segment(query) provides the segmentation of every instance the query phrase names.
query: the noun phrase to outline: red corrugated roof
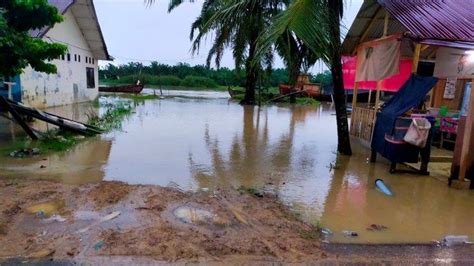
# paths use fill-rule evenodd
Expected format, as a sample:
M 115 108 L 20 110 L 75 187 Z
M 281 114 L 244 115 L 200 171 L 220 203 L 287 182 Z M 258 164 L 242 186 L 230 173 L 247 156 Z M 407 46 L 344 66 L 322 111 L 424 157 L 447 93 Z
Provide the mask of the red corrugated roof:
M 474 0 L 378 0 L 379 4 L 383 6 L 388 12 L 407 28 L 411 35 L 410 37 L 421 40 L 428 40 L 465 41 L 474 42 Z

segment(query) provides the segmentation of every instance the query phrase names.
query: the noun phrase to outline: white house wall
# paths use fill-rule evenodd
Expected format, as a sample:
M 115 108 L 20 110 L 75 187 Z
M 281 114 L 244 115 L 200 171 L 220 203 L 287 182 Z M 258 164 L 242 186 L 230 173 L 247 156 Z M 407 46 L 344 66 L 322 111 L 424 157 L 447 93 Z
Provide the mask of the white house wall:
M 48 74 L 36 72 L 30 67 L 26 68 L 21 76 L 22 96 L 22 102 L 30 106 L 39 108 L 69 104 L 94 100 L 98 95 L 98 62 L 94 59 L 93 63 L 86 63 L 86 57 L 92 58 L 92 53 L 80 29 L 72 12 L 69 10 L 64 15 L 64 21 L 50 29 L 42 39 L 46 41 L 62 43 L 68 46 L 68 52 L 71 60 L 67 61 L 67 54 L 63 60 L 61 59 L 51 61 L 57 66 L 57 74 Z M 86 67 L 94 68 L 95 88 L 87 88 L 87 84 Z M 80 56 L 80 62 L 75 61 L 75 55 Z

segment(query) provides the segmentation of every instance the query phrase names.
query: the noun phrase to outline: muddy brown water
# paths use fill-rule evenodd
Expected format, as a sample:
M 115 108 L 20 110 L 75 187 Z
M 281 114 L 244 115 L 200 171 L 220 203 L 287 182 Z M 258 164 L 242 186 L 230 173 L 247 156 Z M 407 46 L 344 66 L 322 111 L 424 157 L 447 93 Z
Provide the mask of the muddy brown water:
M 177 187 L 184 190 L 213 190 L 219 187 L 234 188 L 245 187 L 273 192 L 305 220 L 328 228 L 335 233 L 327 239 L 331 242 L 352 243 L 424 243 L 440 239 L 446 235 L 467 235 L 474 240 L 474 192 L 451 189 L 444 183 L 434 178 L 404 174 L 392 175 L 388 173 L 389 164 L 379 157 L 378 163 L 368 164 L 369 151 L 353 141 L 354 156 L 349 157 L 336 155 L 336 127 L 334 111 L 332 105 L 290 107 L 286 106 L 268 106 L 260 108 L 240 105 L 229 101 L 226 93 L 208 92 L 168 91 L 165 99 L 136 103 L 135 112 L 124 120 L 121 130 L 87 140 L 68 151 L 34 158 L 20 159 L 0 157 L 0 176 L 49 179 L 67 183 L 80 184 L 110 180 L 121 181 L 133 184 L 152 184 Z M 87 103 L 50 109 L 48 111 L 84 121 L 88 112 L 101 112 Z M 23 137 L 20 129 L 1 118 L 0 123 L 0 148 L 8 145 L 12 139 Z M 374 181 L 381 177 L 394 193 L 394 197 L 388 197 L 374 188 Z M 388 230 L 376 231 L 365 230 L 372 224 L 385 225 Z M 343 229 L 358 232 L 359 237 L 347 237 L 342 234 Z

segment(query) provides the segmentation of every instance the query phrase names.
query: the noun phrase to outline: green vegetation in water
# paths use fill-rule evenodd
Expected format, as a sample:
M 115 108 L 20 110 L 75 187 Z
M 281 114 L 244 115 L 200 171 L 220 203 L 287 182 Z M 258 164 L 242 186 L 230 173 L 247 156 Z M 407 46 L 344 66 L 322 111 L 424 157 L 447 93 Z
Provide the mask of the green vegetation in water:
M 271 94 L 273 93 L 270 94 L 262 95 L 261 102 L 266 105 L 273 104 L 283 104 L 290 105 L 290 97 L 286 97 L 274 102 L 269 101 L 278 96 L 277 94 Z M 312 98 L 308 98 L 298 97 L 297 96 L 295 105 L 312 106 L 319 106 L 320 102 Z M 240 101 L 244 99 L 244 94 L 237 94 L 232 97 L 233 100 L 241 102 Z M 256 97 L 258 102 L 258 94 Z
M 121 97 L 119 98 L 129 99 L 135 102 L 142 102 L 148 100 L 158 100 L 162 98 L 160 95 L 156 94 L 123 94 L 119 96 Z M 116 96 L 112 94 L 113 95 L 104 95 L 101 97 L 116 97 Z
M 94 113 L 89 115 L 88 123 L 92 125 L 100 128 L 106 132 L 109 132 L 115 129 L 121 128 L 122 122 L 124 117 L 132 113 L 132 108 L 130 101 L 118 100 L 109 103 L 106 103 L 102 106 L 106 108 L 106 110 L 103 115 L 99 116 Z
M 320 102 L 312 98 L 296 98 L 296 104 L 301 105 L 317 106 L 321 103 Z
M 39 140 L 35 141 L 26 138 L 13 142 L 10 146 L 5 149 L 5 155 L 9 155 L 11 152 L 20 150 L 25 149 L 39 149 L 40 153 L 45 154 L 43 153 L 54 152 L 65 151 L 72 147 L 85 138 L 85 137 L 68 132 L 55 129 L 56 130 L 50 130 L 45 133 L 41 135 Z
M 3 149 L 1 151 L 4 155 L 9 156 L 11 152 L 26 149 L 39 149 L 41 154 L 46 154 L 50 152 L 58 152 L 65 151 L 76 145 L 82 141 L 88 139 L 88 137 L 57 129 L 53 129 L 41 134 L 40 139 L 36 141 L 26 138 L 13 142 L 10 146 Z M 94 106 L 101 106 L 107 110 L 100 117 L 96 114 L 90 114 L 89 117 L 88 124 L 93 125 L 102 129 L 106 132 L 120 128 L 124 117 L 132 112 L 132 108 L 129 101 L 119 100 L 103 104 L 101 104 L 99 100 L 97 100 L 91 104 Z

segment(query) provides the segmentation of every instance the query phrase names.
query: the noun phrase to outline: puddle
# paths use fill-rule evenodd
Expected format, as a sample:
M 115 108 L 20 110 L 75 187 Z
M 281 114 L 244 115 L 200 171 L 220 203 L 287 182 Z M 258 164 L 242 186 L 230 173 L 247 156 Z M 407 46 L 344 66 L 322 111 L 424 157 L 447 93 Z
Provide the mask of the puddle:
M 48 179 L 75 184 L 83 184 L 102 180 L 121 181 L 133 184 L 152 184 L 164 186 L 173 184 L 183 190 L 197 191 L 204 187 L 211 192 L 217 188 L 253 188 L 273 192 L 304 219 L 312 223 L 318 223 L 334 232 L 328 241 L 350 243 L 426 243 L 447 235 L 467 235 L 474 240 L 474 227 L 472 223 L 474 215 L 474 191 L 460 191 L 452 189 L 434 178 L 403 174 L 389 175 L 389 164 L 379 156 L 377 164 L 368 164 L 370 151 L 353 142 L 354 155 L 350 157 L 336 155 L 336 125 L 333 107 L 327 104 L 316 107 L 288 107 L 270 106 L 260 108 L 240 105 L 228 101 L 227 93 L 213 92 L 165 91 L 166 99 L 142 101 L 136 104 L 135 113 L 124 121 L 122 129 L 87 141 L 66 152 L 45 157 L 21 159 L 1 158 L 0 175 Z M 20 130 L 0 118 L 0 147 L 13 138 L 21 136 Z M 207 221 L 214 214 L 205 210 L 194 211 L 184 208 L 179 211 L 181 216 L 189 221 L 194 219 Z M 92 106 L 57 108 L 53 111 L 73 118 L 80 117 Z M 394 194 L 389 198 L 375 189 L 374 183 L 377 178 L 382 178 Z M 372 224 L 385 225 L 387 230 L 367 230 Z M 358 237 L 345 237 L 343 231 L 357 231 Z M 42 163 L 48 167 L 40 170 Z
M 31 206 L 26 209 L 28 213 L 39 216 L 41 218 L 50 218 L 54 215 L 58 214 L 61 211 L 59 210 L 65 206 L 65 205 L 64 201 L 49 201 L 51 202 L 47 202 Z

